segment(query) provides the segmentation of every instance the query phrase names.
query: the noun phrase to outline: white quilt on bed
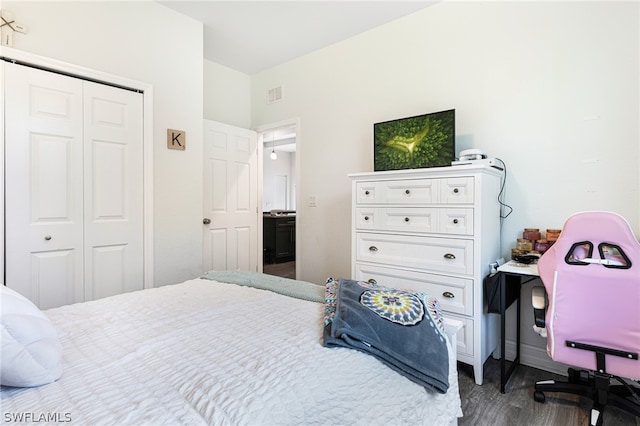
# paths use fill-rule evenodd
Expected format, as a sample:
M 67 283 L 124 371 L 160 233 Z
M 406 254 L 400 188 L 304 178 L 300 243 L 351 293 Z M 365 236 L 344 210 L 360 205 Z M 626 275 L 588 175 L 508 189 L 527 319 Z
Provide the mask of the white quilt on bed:
M 63 372 L 60 381 L 37 388 L 1 388 L 2 421 L 57 419 L 79 425 L 120 424 L 310 425 L 314 424 L 365 425 L 396 425 L 405 424 L 446 425 L 461 414 L 455 359 L 450 360 L 450 390 L 444 395 L 425 390 L 369 356 L 354 350 L 339 348 L 329 349 L 322 346 L 323 305 L 252 288 L 200 279 L 183 283 L 44 311 L 59 332 L 63 348 Z

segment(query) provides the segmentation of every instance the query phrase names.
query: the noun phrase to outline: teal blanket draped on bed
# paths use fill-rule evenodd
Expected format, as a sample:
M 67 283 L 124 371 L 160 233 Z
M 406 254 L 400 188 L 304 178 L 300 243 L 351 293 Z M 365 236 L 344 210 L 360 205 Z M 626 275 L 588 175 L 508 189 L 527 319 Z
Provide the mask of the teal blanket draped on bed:
M 324 299 L 324 286 L 300 280 L 296 280 L 264 274 L 256 272 L 239 271 L 210 271 L 203 275 L 201 278 L 257 288 L 274 292 L 288 296 L 319 303 L 323 303 Z

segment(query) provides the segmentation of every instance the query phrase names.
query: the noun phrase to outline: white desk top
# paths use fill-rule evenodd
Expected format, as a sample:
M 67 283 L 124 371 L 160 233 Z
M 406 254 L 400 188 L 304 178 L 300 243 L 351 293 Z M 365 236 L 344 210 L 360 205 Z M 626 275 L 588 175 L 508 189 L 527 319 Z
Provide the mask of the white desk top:
M 527 264 L 519 263 L 515 261 L 511 260 L 496 269 L 500 272 L 504 272 L 524 275 L 539 276 L 537 264 L 535 263 L 531 264 Z

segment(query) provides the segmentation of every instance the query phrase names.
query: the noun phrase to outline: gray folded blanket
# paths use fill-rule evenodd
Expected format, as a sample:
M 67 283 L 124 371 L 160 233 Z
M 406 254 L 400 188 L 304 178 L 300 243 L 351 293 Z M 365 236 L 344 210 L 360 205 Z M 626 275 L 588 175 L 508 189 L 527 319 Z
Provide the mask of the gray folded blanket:
M 440 324 L 438 300 L 425 294 L 374 286 L 367 283 L 350 280 L 340 279 L 336 296 L 335 313 L 324 329 L 324 346 L 329 347 L 347 347 L 372 355 L 389 367 L 416 383 L 441 393 L 446 393 L 448 389 L 449 363 L 446 339 Z

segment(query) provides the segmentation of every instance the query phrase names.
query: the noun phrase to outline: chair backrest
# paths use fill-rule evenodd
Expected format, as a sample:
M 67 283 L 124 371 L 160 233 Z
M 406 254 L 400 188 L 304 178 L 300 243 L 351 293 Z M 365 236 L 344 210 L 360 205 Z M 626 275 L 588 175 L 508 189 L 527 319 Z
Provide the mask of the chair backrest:
M 581 212 L 567 218 L 557 242 L 539 259 L 538 269 L 549 299 L 549 304 L 546 316 L 547 338 L 547 351 L 554 360 L 578 367 L 592 370 L 596 370 L 596 358 L 593 352 L 567 347 L 564 341 L 568 340 L 625 351 L 640 352 L 640 245 L 626 220 L 618 214 L 609 212 Z M 640 361 L 606 355 L 606 372 L 617 376 L 640 379 Z

